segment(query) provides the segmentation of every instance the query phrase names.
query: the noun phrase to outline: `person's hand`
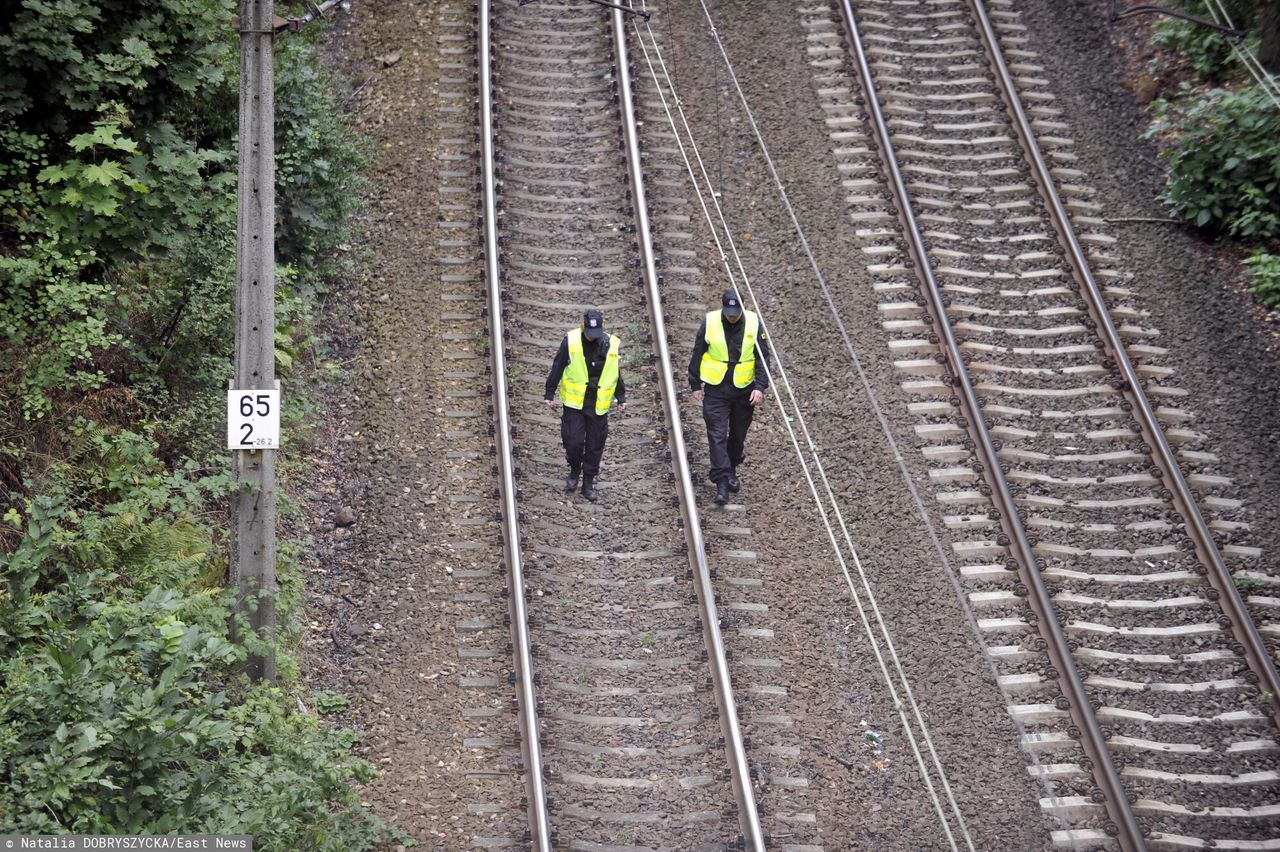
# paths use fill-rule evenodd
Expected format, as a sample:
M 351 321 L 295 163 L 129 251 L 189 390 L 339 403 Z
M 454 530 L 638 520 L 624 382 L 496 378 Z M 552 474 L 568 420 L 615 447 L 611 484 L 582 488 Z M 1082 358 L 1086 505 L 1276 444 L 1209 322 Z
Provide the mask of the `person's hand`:
M 554 404 L 554 400 L 552 399 L 546 399 L 545 401 L 544 399 L 544 404 L 548 407 L 552 407 Z
M 625 402 L 621 402 L 620 401 L 619 406 L 620 411 L 625 411 L 626 407 L 626 403 Z
M 693 391 L 692 395 L 694 400 L 698 402 L 702 402 L 704 394 L 703 390 L 700 389 Z
M 759 404 L 763 400 L 764 396 L 763 391 L 756 389 L 751 392 L 749 397 L 749 401 L 752 406 Z

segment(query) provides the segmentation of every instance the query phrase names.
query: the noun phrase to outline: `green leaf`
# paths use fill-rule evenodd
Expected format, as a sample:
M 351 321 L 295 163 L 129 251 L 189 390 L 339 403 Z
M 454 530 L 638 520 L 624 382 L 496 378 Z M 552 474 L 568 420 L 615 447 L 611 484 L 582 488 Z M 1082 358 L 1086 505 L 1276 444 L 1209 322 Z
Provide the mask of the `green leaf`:
M 119 205 L 118 199 L 111 197 L 104 197 L 93 199 L 84 199 L 84 207 L 89 211 L 103 217 L 109 217 L 114 216 L 118 209 Z
M 144 41 L 134 36 L 131 36 L 124 39 L 121 43 L 122 49 L 131 56 L 140 57 L 150 57 L 154 55 L 148 44 Z
M 48 183 L 55 184 L 64 181 L 73 173 L 63 165 L 55 165 L 46 167 L 37 173 L 37 180 L 43 183 Z
M 110 160 L 105 160 L 100 163 L 87 165 L 82 174 L 85 180 L 105 186 L 110 186 L 124 177 L 124 172 L 118 163 Z
M 1280 199 L 1275 191 L 1277 165 L 1280 161 L 1280 110 L 1276 110 L 1270 96 L 1259 86 L 1248 86 L 1235 91 L 1217 89 L 1178 104 L 1180 114 L 1170 121 L 1172 145 L 1162 153 L 1169 160 L 1171 173 L 1165 196 L 1177 213 L 1201 227 L 1236 235 L 1273 239 L 1280 236 Z

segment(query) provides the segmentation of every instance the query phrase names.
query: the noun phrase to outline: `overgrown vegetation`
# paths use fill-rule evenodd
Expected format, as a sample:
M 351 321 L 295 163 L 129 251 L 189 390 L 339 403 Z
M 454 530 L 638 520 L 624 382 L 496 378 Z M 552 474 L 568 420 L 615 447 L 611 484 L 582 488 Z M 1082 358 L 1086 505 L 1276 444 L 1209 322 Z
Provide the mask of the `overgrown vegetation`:
M 16 0 L 7 7 L 0 42 L 0 562 L 0 824 L 6 830 L 59 833 L 251 832 L 263 849 L 364 849 L 386 830 L 361 808 L 349 782 L 368 778 L 370 767 L 350 756 L 352 736 L 320 723 L 280 690 L 251 687 L 235 673 L 244 651 L 229 644 L 225 514 L 231 484 L 219 429 L 232 352 L 238 49 L 227 4 L 216 0 Z M 291 36 L 277 52 L 279 371 L 287 380 L 318 355 L 313 315 L 357 195 L 362 159 L 307 36 Z M 291 386 L 295 417 L 305 392 Z
M 1271 308 L 1280 308 L 1280 257 L 1260 249 L 1255 251 L 1243 263 L 1249 271 L 1249 287 L 1265 305 Z
M 1207 80 L 1218 80 L 1220 74 L 1226 71 L 1226 65 L 1231 53 L 1231 43 L 1223 34 L 1213 29 L 1180 18 L 1167 18 L 1160 21 L 1154 29 L 1153 40 L 1159 46 L 1173 53 L 1181 55 L 1192 70 L 1200 77 Z
M 1171 174 L 1165 196 L 1177 214 L 1196 226 L 1235 237 L 1273 239 L 1280 234 L 1280 111 L 1272 97 L 1256 84 L 1235 91 L 1217 88 L 1187 97 L 1179 109 L 1164 105 L 1153 129 L 1171 134 L 1175 141 L 1165 153 Z
M 1223 0 L 1221 7 L 1244 35 L 1239 39 L 1200 24 L 1178 19 L 1166 19 L 1155 26 L 1153 40 L 1177 58 L 1151 70 L 1157 77 L 1180 80 L 1176 90 L 1153 102 L 1154 121 L 1148 134 L 1160 139 L 1170 171 L 1165 197 L 1175 214 L 1208 235 L 1242 240 L 1256 249 L 1246 265 L 1251 288 L 1268 307 L 1280 307 L 1275 255 L 1280 251 L 1280 110 L 1275 93 L 1256 80 L 1239 61 L 1234 47 L 1259 57 L 1274 72 L 1280 69 L 1280 5 L 1271 0 Z M 1174 4 L 1190 14 L 1207 17 L 1204 3 L 1181 0 Z

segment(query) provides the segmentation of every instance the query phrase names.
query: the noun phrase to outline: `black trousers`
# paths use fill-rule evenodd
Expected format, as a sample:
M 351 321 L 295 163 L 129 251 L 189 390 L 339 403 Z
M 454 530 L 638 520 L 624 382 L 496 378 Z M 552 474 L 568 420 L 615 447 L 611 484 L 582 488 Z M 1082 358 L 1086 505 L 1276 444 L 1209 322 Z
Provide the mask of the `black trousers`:
M 742 463 L 745 457 L 744 445 L 746 436 L 753 418 L 754 409 L 749 400 L 749 393 L 730 395 L 719 395 L 708 392 L 703 397 L 703 414 L 707 430 L 710 460 L 710 480 L 716 483 L 728 479 L 733 469 Z
M 585 477 L 594 477 L 598 474 L 608 432 L 608 414 L 598 416 L 594 411 L 594 400 L 588 400 L 591 409 L 579 410 L 563 406 L 561 427 L 562 437 L 567 462 L 573 470 L 580 470 Z

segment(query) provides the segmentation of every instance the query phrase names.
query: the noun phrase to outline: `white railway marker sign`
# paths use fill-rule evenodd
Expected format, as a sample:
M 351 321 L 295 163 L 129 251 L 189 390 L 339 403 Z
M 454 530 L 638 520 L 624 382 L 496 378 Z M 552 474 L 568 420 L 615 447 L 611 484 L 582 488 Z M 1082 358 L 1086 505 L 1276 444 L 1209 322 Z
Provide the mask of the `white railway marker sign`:
M 227 449 L 240 450 L 252 450 L 275 449 L 280 446 L 280 389 L 273 390 L 228 390 L 227 403 Z

